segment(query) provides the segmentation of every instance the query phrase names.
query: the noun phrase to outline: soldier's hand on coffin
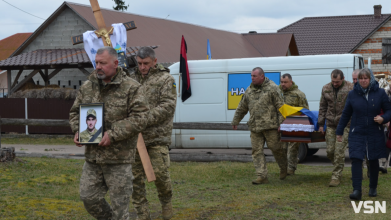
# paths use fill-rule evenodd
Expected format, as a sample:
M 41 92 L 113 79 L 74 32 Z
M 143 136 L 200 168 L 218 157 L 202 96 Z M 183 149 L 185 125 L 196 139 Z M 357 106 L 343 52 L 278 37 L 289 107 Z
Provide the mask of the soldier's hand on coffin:
M 237 130 L 237 125 L 234 125 L 232 126 L 233 130 Z
M 378 123 L 378 124 L 382 124 L 383 120 L 384 120 L 381 116 L 377 115 L 378 116 L 374 117 L 374 121 Z
M 75 142 L 76 146 L 81 147 L 82 147 L 82 146 L 78 140 L 79 138 L 78 132 L 76 132 L 74 138 L 74 144 Z
M 337 135 L 336 138 L 337 138 L 337 142 L 342 142 L 342 135 Z
M 319 132 L 322 132 L 324 135 L 324 128 L 323 127 L 319 127 Z
M 111 142 L 109 136 L 107 132 L 104 132 L 104 135 L 100 143 L 99 142 L 99 146 L 110 146 Z

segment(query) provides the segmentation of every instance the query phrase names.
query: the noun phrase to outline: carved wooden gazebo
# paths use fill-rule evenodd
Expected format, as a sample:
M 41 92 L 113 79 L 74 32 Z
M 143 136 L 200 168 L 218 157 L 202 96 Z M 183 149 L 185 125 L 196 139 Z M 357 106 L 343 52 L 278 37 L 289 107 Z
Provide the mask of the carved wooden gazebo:
M 7 70 L 8 86 L 9 95 L 16 91 L 20 88 L 34 76 L 39 73 L 44 81 L 46 87 L 49 83 L 49 80 L 64 69 L 78 69 L 87 76 L 91 73 L 86 70 L 86 68 L 93 68 L 93 67 L 84 49 L 77 48 L 79 49 L 42 49 L 25 53 L 0 61 L 0 70 Z M 136 55 L 136 53 L 140 47 L 127 47 L 127 52 L 126 54 L 131 68 L 137 65 L 131 57 Z M 23 71 L 31 71 L 20 83 L 18 81 Z M 18 70 L 17 74 L 12 83 L 12 70 Z M 151 46 L 155 50 L 158 46 Z

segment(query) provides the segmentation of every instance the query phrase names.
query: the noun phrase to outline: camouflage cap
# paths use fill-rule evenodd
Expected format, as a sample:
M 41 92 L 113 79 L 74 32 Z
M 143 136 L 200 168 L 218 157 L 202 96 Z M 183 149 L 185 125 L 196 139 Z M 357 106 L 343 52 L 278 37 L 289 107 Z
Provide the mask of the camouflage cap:
M 93 117 L 96 118 L 96 111 L 93 109 L 89 109 L 87 112 L 87 120 L 89 117 Z

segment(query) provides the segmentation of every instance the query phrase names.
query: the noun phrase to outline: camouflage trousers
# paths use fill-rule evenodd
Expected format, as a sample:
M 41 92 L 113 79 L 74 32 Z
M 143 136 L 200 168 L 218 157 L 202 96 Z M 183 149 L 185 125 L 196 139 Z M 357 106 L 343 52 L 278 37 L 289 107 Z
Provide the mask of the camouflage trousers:
M 281 144 L 280 139 L 280 135 L 277 129 L 271 129 L 269 130 L 265 130 L 259 133 L 251 132 L 252 155 L 252 157 L 256 172 L 256 175 L 262 178 L 266 178 L 268 173 L 266 165 L 266 162 L 264 154 L 264 145 L 266 141 L 267 146 L 272 152 L 281 170 L 287 170 L 287 149 Z
M 154 182 L 158 192 L 158 197 L 162 205 L 166 204 L 171 202 L 172 194 L 172 189 L 170 175 L 168 169 L 170 167 L 170 163 L 168 146 L 148 146 L 147 149 L 156 178 L 155 182 Z M 138 215 L 138 219 L 150 219 L 149 215 L 148 202 L 146 195 L 145 182 L 146 178 L 145 173 L 138 151 L 137 151 L 133 165 L 133 169 L 132 171 L 135 178 L 133 184 L 134 190 L 132 196 L 134 206 Z
M 129 208 L 130 198 L 132 191 L 132 181 L 133 177 L 131 172 L 132 168 L 131 164 L 98 164 L 86 162 L 84 164 L 80 181 L 80 197 L 83 202 L 87 212 L 97 219 L 125 220 L 129 220 Z M 111 203 L 111 207 L 104 198 L 108 190 L 109 191 Z
M 326 147 L 327 156 L 331 161 L 334 167 L 332 174 L 332 179 L 341 179 L 342 172 L 345 164 L 345 152 L 347 148 L 348 143 L 349 127 L 345 127 L 343 135 L 342 142 L 338 142 L 336 139 L 336 129 L 328 127 L 327 128 L 325 138 L 326 138 L 326 142 L 327 148 Z
M 288 170 L 296 170 L 297 168 L 298 161 L 298 157 L 299 147 L 300 143 L 296 142 L 282 142 L 282 143 L 287 150 Z

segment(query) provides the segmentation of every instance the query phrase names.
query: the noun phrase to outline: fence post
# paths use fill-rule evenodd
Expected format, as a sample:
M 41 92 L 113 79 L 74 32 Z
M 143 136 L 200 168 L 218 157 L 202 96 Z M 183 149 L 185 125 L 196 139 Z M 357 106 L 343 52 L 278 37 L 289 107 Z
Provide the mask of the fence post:
M 1 114 L 0 116 L 0 150 L 1 148 Z
M 28 111 L 27 102 L 27 98 L 25 98 L 25 119 L 28 119 Z M 28 125 L 26 125 L 26 135 L 29 135 L 28 130 Z

